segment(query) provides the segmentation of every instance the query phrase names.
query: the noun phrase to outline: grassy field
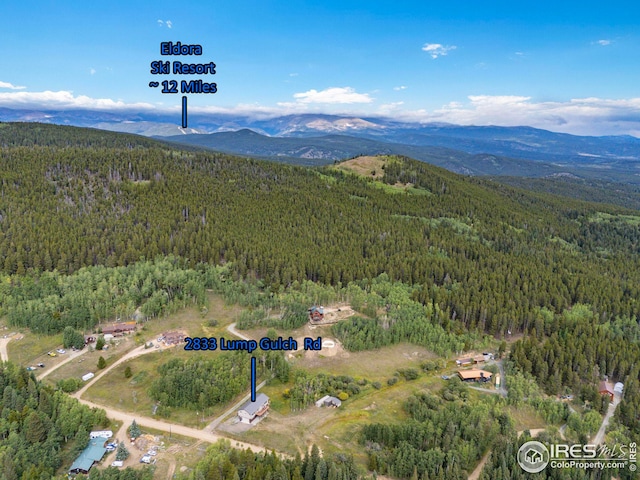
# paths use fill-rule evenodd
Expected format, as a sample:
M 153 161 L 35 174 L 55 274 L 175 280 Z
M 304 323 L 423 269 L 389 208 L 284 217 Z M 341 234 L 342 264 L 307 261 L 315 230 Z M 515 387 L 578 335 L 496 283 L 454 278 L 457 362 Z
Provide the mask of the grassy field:
M 118 339 L 111 344 L 107 350 L 98 351 L 88 347 L 86 352 L 57 369 L 45 378 L 44 381 L 55 385 L 60 379 L 75 378 L 79 378 L 89 372 L 97 373 L 99 370 L 97 366 L 99 358 L 102 356 L 107 361 L 107 366 L 113 363 L 124 354 L 136 347 L 135 340 L 131 337 L 124 337 Z M 50 359 L 42 361 L 49 367 L 51 360 L 60 361 L 64 360 L 65 355 L 60 355 L 54 359 L 46 357 Z
M 524 404 L 518 407 L 510 406 L 506 408 L 507 411 L 515 421 L 515 431 L 521 431 L 529 429 L 534 429 L 545 428 L 547 425 L 540 415 L 536 412 L 534 408 L 529 405 Z
M 323 356 L 321 351 L 318 355 L 305 355 L 295 359 L 294 366 L 298 368 L 317 373 L 326 373 L 336 375 L 348 375 L 357 379 L 365 378 L 371 381 L 379 381 L 384 383 L 389 378 L 400 368 L 414 368 L 419 369 L 422 362 L 437 358 L 437 356 L 424 348 L 411 344 L 404 343 L 376 350 L 357 352 L 346 352 L 338 353 L 334 356 Z
M 51 357 L 47 356 L 47 352 L 54 350 L 62 347 L 62 334 L 50 336 L 34 334 L 29 332 L 23 332 L 23 337 L 19 340 L 14 339 L 9 342 L 7 346 L 7 352 L 10 360 L 22 366 L 29 366 L 41 362 L 46 364 L 53 365 L 63 360 L 59 357 Z
M 386 157 L 378 156 L 361 156 L 341 163 L 335 167 L 336 169 L 355 173 L 362 176 L 375 179 L 381 179 L 384 175 L 384 171 L 383 167 L 387 161 Z
M 176 358 L 186 359 L 198 355 L 209 357 L 219 355 L 220 351 L 185 351 L 182 345 L 167 349 L 159 349 L 119 365 L 95 383 L 84 395 L 86 399 L 124 411 L 151 416 L 155 402 L 147 393 L 151 385 L 159 376 L 157 368 L 171 359 Z M 141 333 L 142 342 L 156 342 L 159 335 L 167 330 L 181 330 L 193 337 L 231 337 L 225 327 L 236 320 L 243 308 L 236 305 L 227 306 L 219 295 L 208 294 L 208 313 L 203 316 L 200 311 L 194 308 L 187 308 L 165 318 L 154 319 L 148 322 Z M 221 405 L 207 409 L 204 413 L 185 409 L 171 409 L 170 421 L 194 427 L 200 427 L 223 412 L 226 406 Z M 125 378 L 124 373 L 127 366 L 131 368 L 133 375 L 129 380 Z M 210 320 L 217 320 L 217 326 L 210 326 Z M 114 391 L 113 385 L 120 385 L 118 389 Z M 233 401 L 241 399 L 243 394 Z M 67 378 L 60 374 L 61 378 Z
M 351 353 L 345 351 L 342 356 L 325 357 L 314 355 L 308 357 L 301 355 L 295 359 L 295 367 L 311 372 L 338 375 L 348 375 L 358 379 L 366 378 L 369 382 L 358 395 L 350 398 L 339 409 L 310 407 L 302 411 L 291 412 L 288 400 L 283 397 L 283 391 L 292 385 L 273 381 L 261 391 L 271 398 L 271 410 L 269 417 L 248 432 L 240 434 L 236 438 L 261 444 L 293 454 L 303 451 L 314 443 L 326 452 L 361 452 L 362 448 L 357 442 L 357 433 L 364 422 L 400 422 L 407 418 L 402 406 L 409 396 L 420 390 L 439 390 L 444 382 L 435 374 L 425 374 L 420 369 L 420 364 L 425 360 L 435 358 L 432 353 L 420 347 L 407 344 L 400 344 L 375 351 Z M 420 377 L 413 381 L 400 380 L 391 387 L 385 382 L 401 368 L 415 368 L 421 372 Z M 381 383 L 381 389 L 376 389 L 370 384 L 377 381 Z M 359 454 L 361 462 L 366 460 L 364 454 Z
M 272 409 L 268 417 L 248 432 L 237 435 L 238 439 L 254 442 L 292 454 L 302 453 L 315 443 L 326 453 L 349 452 L 355 454 L 358 461 L 364 463 L 367 457 L 362 451 L 362 446 L 358 444 L 358 431 L 363 424 L 372 422 L 399 423 L 408 418 L 403 408 L 404 401 L 415 392 L 425 390 L 439 390 L 442 385 L 442 380 L 434 376 L 423 375 L 413 382 L 402 380 L 390 387 L 385 384 L 379 391 L 369 385 L 362 390 L 360 394 L 345 401 L 341 408 L 319 408 L 312 406 L 302 411 L 290 412 L 287 401 L 282 398 L 281 386 L 267 386 L 262 391 L 271 397 Z

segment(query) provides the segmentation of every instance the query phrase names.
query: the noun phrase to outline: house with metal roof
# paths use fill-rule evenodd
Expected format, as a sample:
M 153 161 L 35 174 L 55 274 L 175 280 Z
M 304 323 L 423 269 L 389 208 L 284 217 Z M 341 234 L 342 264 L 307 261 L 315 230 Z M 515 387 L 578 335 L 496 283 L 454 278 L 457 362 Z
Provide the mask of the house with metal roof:
M 102 459 L 107 450 L 104 446 L 106 438 L 97 438 L 90 440 L 89 444 L 76 459 L 70 468 L 68 473 L 76 474 L 80 473 L 87 474 L 94 464 Z
M 238 411 L 238 415 L 240 422 L 248 424 L 254 424 L 258 422 L 267 415 L 269 409 L 270 403 L 269 397 L 266 395 L 261 393 L 256 396 L 255 402 L 250 401 L 246 402 Z

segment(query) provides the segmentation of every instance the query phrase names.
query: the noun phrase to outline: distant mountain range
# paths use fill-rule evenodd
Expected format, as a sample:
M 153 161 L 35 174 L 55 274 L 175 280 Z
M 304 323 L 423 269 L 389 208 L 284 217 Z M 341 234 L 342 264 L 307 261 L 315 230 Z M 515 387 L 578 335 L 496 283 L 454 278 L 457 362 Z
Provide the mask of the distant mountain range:
M 33 121 L 80 126 L 159 137 L 172 141 L 239 154 L 309 165 L 324 164 L 362 154 L 395 154 L 404 155 L 441 166 L 458 173 L 473 175 L 504 175 L 529 177 L 572 176 L 636 184 L 640 184 L 640 139 L 629 136 L 588 137 L 556 133 L 529 127 L 462 126 L 446 124 L 426 124 L 402 122 L 386 118 L 367 118 L 314 114 L 291 115 L 265 119 L 255 119 L 245 116 L 222 114 L 189 114 L 189 129 L 180 129 L 178 114 L 135 112 L 112 112 L 81 110 L 55 111 L 17 110 L 0 108 L 0 121 Z

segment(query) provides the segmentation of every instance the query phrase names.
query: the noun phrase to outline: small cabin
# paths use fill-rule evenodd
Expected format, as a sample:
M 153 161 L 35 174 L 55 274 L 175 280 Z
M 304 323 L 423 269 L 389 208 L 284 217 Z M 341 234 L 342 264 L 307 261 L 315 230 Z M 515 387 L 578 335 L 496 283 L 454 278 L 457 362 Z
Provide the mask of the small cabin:
M 613 389 L 610 384 L 607 383 L 609 382 L 601 381 L 599 385 L 599 393 L 604 396 L 605 395 L 609 396 L 609 401 L 612 402 L 614 401 L 614 393 Z

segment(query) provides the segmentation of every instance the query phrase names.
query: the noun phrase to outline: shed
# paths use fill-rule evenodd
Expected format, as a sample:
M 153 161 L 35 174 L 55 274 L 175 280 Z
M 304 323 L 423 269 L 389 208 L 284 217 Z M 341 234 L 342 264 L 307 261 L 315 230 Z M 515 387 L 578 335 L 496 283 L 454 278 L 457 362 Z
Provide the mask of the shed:
M 326 395 L 314 403 L 318 407 L 334 407 L 336 408 L 341 406 L 341 400 L 335 397 L 328 395 Z
M 625 385 L 621 382 L 617 382 L 614 386 L 614 390 L 613 388 L 614 393 L 621 394 L 622 394 L 624 386 Z

